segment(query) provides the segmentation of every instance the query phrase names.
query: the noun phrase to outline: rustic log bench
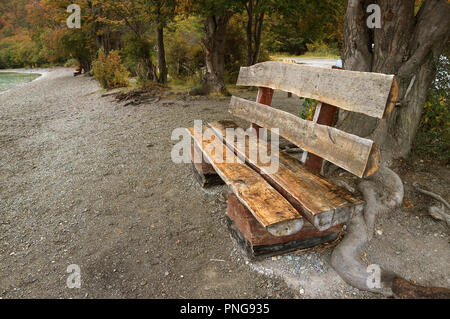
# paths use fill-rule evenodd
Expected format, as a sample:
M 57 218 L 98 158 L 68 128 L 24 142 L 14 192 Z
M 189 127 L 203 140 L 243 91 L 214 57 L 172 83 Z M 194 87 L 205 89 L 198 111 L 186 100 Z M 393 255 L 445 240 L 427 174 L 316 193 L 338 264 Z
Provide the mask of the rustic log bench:
M 377 172 L 380 161 L 380 151 L 373 141 L 344 132 L 332 127 L 337 108 L 383 119 L 395 108 L 398 92 L 398 85 L 394 75 L 389 75 L 320 68 L 279 62 L 267 62 L 241 69 L 237 85 L 259 87 L 257 103 L 232 96 L 230 113 L 251 123 L 253 128 L 279 129 L 279 135 L 304 150 L 301 162 L 282 150 L 278 154 L 279 169 L 274 172 L 267 169 L 267 165 L 249 155 L 251 151 L 263 149 L 269 153 L 270 146 L 258 139 L 245 138 L 245 145 L 238 145 L 236 139 L 227 138 L 228 129 L 239 129 L 238 125 L 231 121 L 212 122 L 200 129 L 190 128 L 188 130 L 193 139 L 192 154 L 195 172 L 204 187 L 221 181 L 225 182 L 231 190 L 228 200 L 227 214 L 231 233 L 243 246 L 249 257 L 269 256 L 309 247 L 336 240 L 344 223 L 363 211 L 365 204 L 361 198 L 334 184 L 319 174 L 325 159 L 362 179 Z M 270 107 L 275 89 L 295 94 L 300 97 L 315 99 L 319 101 L 313 121 L 306 121 L 295 115 Z M 234 163 L 223 162 L 223 154 L 236 157 Z

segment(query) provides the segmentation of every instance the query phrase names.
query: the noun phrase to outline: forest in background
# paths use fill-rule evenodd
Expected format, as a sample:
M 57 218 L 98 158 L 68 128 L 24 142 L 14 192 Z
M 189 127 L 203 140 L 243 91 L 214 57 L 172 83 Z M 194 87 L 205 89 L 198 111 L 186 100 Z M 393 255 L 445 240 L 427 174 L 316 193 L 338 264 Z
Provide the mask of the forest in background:
M 207 49 L 205 42 L 205 18 L 227 11 L 227 17 L 224 44 L 226 78 L 231 82 L 236 76 L 240 66 L 254 64 L 259 61 L 267 60 L 273 54 L 301 55 L 309 51 L 311 54 L 339 56 L 343 38 L 343 20 L 346 4 L 346 0 L 313 2 L 304 0 L 290 1 L 255 0 L 214 1 L 190 0 L 183 1 L 161 0 L 80 0 L 76 2 L 82 8 L 81 29 L 69 29 L 65 23 L 69 14 L 65 11 L 72 0 L 20 0 L 14 1 L 0 0 L 0 68 L 38 67 L 82 63 L 88 71 L 102 48 L 108 55 L 111 50 L 117 50 L 127 69 L 134 75 L 164 83 L 166 76 L 160 69 L 167 68 L 170 79 L 187 79 L 196 76 L 201 68 L 205 67 L 205 56 Z M 159 51 L 166 52 L 166 66 L 160 66 Z
M 216 0 L 78 0 L 77 4 L 81 7 L 81 29 L 68 29 L 66 20 L 69 15 L 67 8 L 74 0 L 0 0 L 0 69 L 13 68 L 32 68 L 64 65 L 72 67 L 81 66 L 87 73 L 94 74 L 104 88 L 128 86 L 130 77 L 136 78 L 139 86 L 147 86 L 156 83 L 195 88 L 192 94 L 227 93 L 227 85 L 235 83 L 240 67 L 268 60 L 275 56 L 296 56 L 301 55 L 338 57 L 342 55 L 344 38 L 344 19 L 348 0 L 324 0 L 318 1 L 296 0 Z M 450 114 L 448 106 L 450 64 L 447 47 L 440 60 L 436 81 L 429 91 L 428 98 L 424 106 L 420 129 L 417 134 L 414 147 L 415 152 L 450 164 Z M 416 0 L 416 13 L 424 1 Z

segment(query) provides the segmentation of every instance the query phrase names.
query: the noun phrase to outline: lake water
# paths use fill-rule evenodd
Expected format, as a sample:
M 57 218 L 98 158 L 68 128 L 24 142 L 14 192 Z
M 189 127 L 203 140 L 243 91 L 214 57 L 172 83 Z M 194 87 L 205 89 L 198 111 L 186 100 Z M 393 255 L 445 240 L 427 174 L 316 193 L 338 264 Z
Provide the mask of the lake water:
M 18 85 L 24 83 L 30 82 L 40 76 L 40 74 L 19 73 L 13 72 L 0 72 L 0 92 L 5 91 Z

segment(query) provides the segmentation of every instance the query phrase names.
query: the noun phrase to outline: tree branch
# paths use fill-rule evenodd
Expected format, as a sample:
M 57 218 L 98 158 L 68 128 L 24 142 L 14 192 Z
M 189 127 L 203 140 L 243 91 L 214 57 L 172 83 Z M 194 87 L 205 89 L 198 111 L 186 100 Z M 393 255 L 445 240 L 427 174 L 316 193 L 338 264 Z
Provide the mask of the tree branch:
M 370 31 L 366 23 L 366 8 L 369 1 L 367 0 L 349 0 L 349 1 L 346 13 L 344 29 L 345 29 L 345 44 L 343 56 L 345 69 L 357 71 L 371 71 L 371 68 L 373 56 L 370 47 Z
M 422 6 L 417 16 L 417 24 L 411 41 L 410 50 L 412 53 L 411 57 L 403 64 L 399 71 L 399 76 L 403 78 L 407 78 L 418 69 L 429 55 L 435 52 L 441 52 L 442 46 L 444 46 L 450 38 L 450 4 L 445 0 L 426 0 Z

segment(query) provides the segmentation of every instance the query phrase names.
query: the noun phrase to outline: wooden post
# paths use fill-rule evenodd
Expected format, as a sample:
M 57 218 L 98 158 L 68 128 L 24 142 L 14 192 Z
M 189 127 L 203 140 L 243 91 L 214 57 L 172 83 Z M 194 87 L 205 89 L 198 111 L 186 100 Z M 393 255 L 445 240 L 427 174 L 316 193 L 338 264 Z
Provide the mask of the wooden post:
M 316 109 L 313 121 L 318 124 L 329 126 L 333 126 L 334 117 L 337 111 L 337 107 L 327 104 L 323 103 L 319 103 Z M 310 153 L 304 152 L 303 156 L 302 161 L 309 170 L 316 174 L 320 174 L 323 163 L 323 159 L 320 157 Z
M 313 121 L 318 124 L 329 126 L 333 126 L 334 117 L 337 111 L 337 107 L 324 103 L 319 103 L 316 109 Z M 316 174 L 320 174 L 322 168 L 323 162 L 323 158 L 307 152 L 304 152 L 302 159 L 302 161 L 309 170 Z M 332 69 L 338 69 L 342 70 L 342 68 L 336 66 L 332 66 Z
M 274 90 L 270 88 L 260 87 L 258 92 L 257 101 L 255 102 L 260 103 L 266 105 L 271 106 L 272 101 L 274 93 Z M 259 129 L 261 129 L 261 127 L 253 123 L 252 124 L 252 128 L 256 130 L 257 134 L 258 138 L 259 136 Z

